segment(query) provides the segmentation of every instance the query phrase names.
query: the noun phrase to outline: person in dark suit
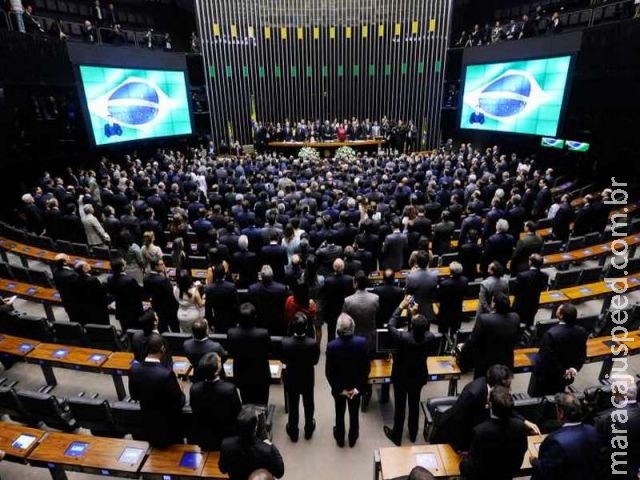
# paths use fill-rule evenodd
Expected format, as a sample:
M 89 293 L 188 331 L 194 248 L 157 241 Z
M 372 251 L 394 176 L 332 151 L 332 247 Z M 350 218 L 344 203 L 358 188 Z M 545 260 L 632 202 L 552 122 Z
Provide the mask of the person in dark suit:
M 500 262 L 501 265 L 506 266 L 508 261 L 511 259 L 515 242 L 512 236 L 508 233 L 509 225 L 507 221 L 503 219 L 499 219 L 496 225 L 496 233 L 488 238 L 484 244 L 483 255 L 481 263 L 483 272 L 486 272 L 487 267 L 491 262 L 496 261 Z
M 468 242 L 469 237 L 469 233 L 472 229 L 478 232 L 482 231 L 483 225 L 482 220 L 475 210 L 476 209 L 468 209 L 468 215 L 464 219 L 461 224 L 459 239 L 459 245 L 463 245 Z
M 463 274 L 463 268 L 461 264 L 457 262 L 453 262 L 449 265 L 451 276 L 439 281 L 436 293 L 436 297 L 439 303 L 438 322 L 438 331 L 447 337 L 448 341 L 452 339 L 454 334 L 458 331 L 464 318 L 463 309 L 463 303 L 468 283 L 467 279 Z
M 575 220 L 573 225 L 572 234 L 574 236 L 582 236 L 592 231 L 595 218 L 595 212 L 592 203 L 593 203 L 593 199 L 592 195 L 586 195 L 584 198 L 584 204 L 578 210 L 575 216 Z
M 183 443 L 182 418 L 182 408 L 185 403 L 185 398 L 174 372 L 171 368 L 162 365 L 161 361 L 167 350 L 166 341 L 158 334 L 152 334 L 149 338 L 147 346 L 147 355 L 142 363 L 133 365 L 129 371 L 129 391 L 132 399 L 140 402 L 142 420 L 146 439 L 153 447 L 165 448 L 172 444 Z
M 473 428 L 485 421 L 491 416 L 487 407 L 489 392 L 496 386 L 510 387 L 513 377 L 510 369 L 503 365 L 493 365 L 487 371 L 485 376 L 475 379 L 466 385 L 454 404 L 436 420 L 434 431 L 430 438 L 425 440 L 433 444 L 449 443 L 456 451 L 468 451 L 471 441 Z
M 262 247 L 260 255 L 260 262 L 264 265 L 269 265 L 273 271 L 273 277 L 276 282 L 283 283 L 285 282 L 285 267 L 288 263 L 287 249 L 278 243 L 278 232 L 272 232 L 270 243 Z
M 193 322 L 192 331 L 193 338 L 185 340 L 183 344 L 183 348 L 186 355 L 194 369 L 194 381 L 201 380 L 204 378 L 199 371 L 199 364 L 201 359 L 205 354 L 213 352 L 219 356 L 223 364 L 227 360 L 228 354 L 220 343 L 213 341 L 207 336 L 208 332 L 208 323 L 203 319 L 198 319 Z M 225 378 L 224 370 L 221 370 L 221 377 Z
M 536 253 L 529 256 L 529 269 L 518 273 L 513 284 L 513 293 L 515 297 L 513 305 L 513 310 L 518 313 L 520 319 L 527 327 L 531 327 L 534 323 L 535 316 L 538 310 L 540 301 L 540 294 L 547 289 L 548 283 L 548 275 L 540 270 L 543 264 L 543 257 Z
M 107 285 L 108 292 L 114 297 L 116 305 L 116 317 L 119 321 L 123 331 L 132 328 L 137 328 L 138 324 L 138 318 L 143 314 L 142 295 L 142 288 L 134 278 L 124 272 L 126 264 L 122 258 L 116 258 L 111 261 L 112 275 L 108 276 Z
M 333 262 L 337 259 L 342 257 L 343 253 L 343 248 L 340 246 L 335 244 L 334 239 L 335 236 L 333 230 L 327 230 L 324 236 L 324 240 L 316 251 L 316 258 L 319 266 L 318 270 L 318 274 L 326 276 L 331 274 Z
M 566 194 L 561 197 L 561 203 L 554 217 L 553 217 L 551 226 L 552 230 L 552 234 L 555 239 L 565 242 L 568 240 L 571 229 L 571 225 L 575 216 L 573 208 L 570 203 L 570 196 Z
M 533 469 L 532 480 L 595 480 L 600 478 L 599 459 L 599 446 L 597 432 L 593 426 L 582 423 L 582 408 L 579 400 L 571 394 L 559 393 L 555 398 L 557 417 L 558 421 L 563 424 L 561 428 L 549 434 L 540 445 L 537 457 L 533 453 L 530 458 Z
M 335 338 L 336 322 L 338 317 L 342 311 L 345 298 L 353 293 L 353 281 L 351 277 L 343 273 L 344 267 L 344 263 L 342 259 L 336 259 L 333 264 L 334 274 L 325 278 L 325 281 L 320 290 L 322 298 L 324 320 L 327 324 L 328 340 L 330 341 Z
M 258 423 L 258 413 L 254 407 L 245 405 L 240 412 L 237 418 L 237 436 L 226 438 L 221 442 L 219 466 L 221 472 L 229 474 L 229 480 L 245 480 L 255 471 L 259 469 L 265 469 L 276 478 L 281 478 L 284 474 L 284 465 L 282 457 L 277 448 L 268 441 L 259 439 L 256 434 Z
M 461 347 L 461 362 L 474 365 L 474 378 L 482 377 L 490 366 L 496 364 L 504 365 L 512 369 L 514 361 L 514 349 L 520 335 L 520 320 L 518 314 L 510 311 L 509 297 L 503 293 L 497 293 L 493 298 L 492 304 L 493 312 L 480 315 L 469 338 Z
M 249 243 L 247 235 L 241 235 L 238 240 L 239 251 L 235 252 L 232 256 L 231 263 L 231 271 L 238 274 L 237 284 L 238 288 L 247 288 L 257 280 L 258 262 L 256 253 L 248 250 Z
M 256 308 L 250 303 L 242 303 L 239 310 L 239 326 L 228 330 L 228 348 L 229 354 L 234 360 L 233 370 L 234 376 L 234 382 L 241 392 L 243 403 L 251 403 L 261 405 L 268 405 L 270 379 L 269 355 L 271 348 L 271 342 L 268 330 L 255 327 L 257 318 Z
M 529 395 L 536 397 L 553 394 L 564 391 L 565 387 L 573 382 L 578 372 L 586 360 L 586 343 L 588 336 L 588 332 L 580 326 L 576 325 L 577 315 L 576 307 L 570 303 L 564 303 L 558 309 L 557 313 L 560 323 L 547 331 L 542 338 L 540 348 L 537 354 L 529 386 Z
M 379 306 L 376 321 L 376 328 L 382 328 L 387 324 L 398 305 L 402 301 L 404 294 L 403 289 L 396 284 L 395 273 L 392 269 L 386 269 L 383 273 L 383 285 L 373 288 L 371 291 L 379 297 Z
M 173 332 L 179 332 L 180 330 L 177 318 L 178 304 L 173 293 L 173 287 L 166 274 L 166 267 L 162 258 L 158 259 L 151 259 L 149 263 L 149 272 L 144 276 L 143 287 L 144 293 L 150 298 L 152 307 L 158 315 L 159 323 L 158 327 L 160 332 L 165 332 L 170 330 Z
M 488 269 L 489 276 L 481 282 L 479 293 L 479 301 L 476 313 L 476 321 L 482 313 L 490 313 L 492 301 L 495 295 L 499 293 L 508 294 L 508 282 L 503 278 L 504 270 L 502 266 L 499 262 L 495 261 L 489 264 Z
M 460 243 L 458 247 L 458 255 L 457 259 L 463 268 L 463 274 L 468 280 L 472 281 L 476 279 L 479 274 L 478 267 L 481 261 L 483 249 L 478 242 L 479 236 L 479 232 L 473 228 L 468 234 L 468 240 L 465 244 Z
M 434 337 L 429 331 L 429 323 L 422 314 L 411 315 L 411 332 L 404 332 L 397 329 L 401 312 L 410 308 L 411 296 L 407 295 L 399 305 L 388 323 L 388 329 L 396 348 L 394 355 L 391 378 L 394 388 L 394 418 L 393 429 L 384 425 L 384 433 L 395 445 L 400 446 L 402 437 L 407 401 L 409 406 L 408 427 L 410 442 L 415 442 L 418 430 L 420 394 L 423 387 L 428 382 L 428 373 L 426 361 L 431 350 Z
M 509 222 L 509 232 L 515 239 L 519 238 L 520 234 L 523 230 L 524 226 L 525 211 L 521 204 L 521 197 L 518 193 L 512 196 L 507 205 L 508 209 L 505 215 L 506 220 Z
M 460 463 L 460 471 L 464 478 L 470 480 L 510 480 L 518 475 L 525 454 L 528 448 L 527 437 L 528 433 L 526 425 L 521 419 L 513 417 L 513 407 L 514 401 L 508 388 L 501 386 L 496 386 L 490 391 L 489 400 L 490 418 L 473 428 L 469 453 Z
M 147 355 L 149 339 L 154 334 L 159 334 L 158 328 L 159 322 L 156 312 L 152 309 L 147 309 L 139 319 L 139 325 L 142 330 L 136 330 L 131 337 L 130 348 L 134 355 L 134 359 L 139 362 L 143 362 Z M 166 349 L 161 359 L 161 364 L 168 368 L 172 368 L 173 361 L 170 352 Z
M 210 351 L 201 357 L 195 367 L 199 373 L 199 379 L 192 384 L 190 390 L 190 403 L 193 413 L 193 421 L 195 442 L 204 450 L 211 451 L 219 451 L 224 438 L 231 437 L 237 433 L 236 421 L 242 407 L 240 396 L 238 390 L 232 383 L 225 381 L 221 374 L 224 361 L 216 352 Z
M 214 281 L 205 288 L 205 317 L 212 331 L 219 333 L 227 333 L 228 329 L 236 325 L 239 302 L 238 292 L 235 284 L 225 279 L 225 270 L 223 264 L 217 264 L 214 268 Z
M 441 221 L 433 226 L 432 249 L 433 255 L 440 255 L 450 253 L 451 249 L 451 242 L 455 227 L 454 222 L 450 220 L 450 215 L 448 210 L 444 210 L 441 215 Z
M 286 299 L 289 294 L 286 286 L 274 280 L 273 271 L 269 265 L 264 265 L 260 272 L 260 280 L 249 287 L 248 292 L 248 299 L 256 307 L 258 325 L 263 328 L 267 328 L 271 335 L 286 335 L 287 328 L 284 316 Z
M 536 227 L 535 222 L 527 221 L 525 227 L 526 235 L 518 240 L 511 259 L 510 268 L 511 275 L 515 275 L 529 268 L 529 259 L 532 254 L 537 254 L 541 253 L 544 241 L 540 236 L 536 234 Z
M 419 251 L 417 255 L 416 262 L 417 269 L 413 270 L 407 277 L 405 289 L 407 293 L 412 294 L 419 307 L 418 312 L 426 317 L 430 323 L 434 317 L 433 306 L 433 302 L 435 298 L 438 280 L 435 273 L 428 270 L 429 257 L 425 251 Z
M 72 312 L 75 318 L 71 317 L 71 321 L 75 321 L 84 325 L 88 323 L 107 325 L 110 323 L 108 310 L 107 289 L 98 278 L 91 275 L 91 266 L 85 261 L 76 262 L 75 269 L 77 273 L 77 278 L 73 286 L 73 292 L 74 304 Z
M 552 195 L 546 179 L 540 179 L 539 184 L 539 189 L 536 195 L 533 203 L 532 212 L 531 212 L 534 219 L 537 219 L 543 217 L 548 209 L 552 202 Z
M 355 324 L 352 318 L 343 313 L 337 319 L 336 333 L 337 337 L 327 345 L 325 372 L 335 404 L 336 421 L 333 430 L 333 435 L 339 447 L 344 447 L 345 439 L 345 427 L 344 416 L 348 405 L 349 412 L 349 429 L 348 438 L 350 448 L 356 444 L 359 434 L 359 410 L 361 398 L 361 393 L 366 388 L 370 367 L 366 338 L 354 336 Z
M 392 221 L 393 232 L 386 236 L 382 246 L 381 268 L 399 270 L 406 268 L 408 256 L 408 242 L 407 235 L 401 232 L 401 218 L 395 217 Z
M 314 401 L 315 366 L 318 362 L 320 353 L 319 346 L 314 339 L 307 336 L 308 322 L 306 315 L 299 311 L 295 316 L 292 328 L 293 335 L 282 340 L 282 361 L 287 366 L 285 379 L 287 388 L 288 402 L 289 409 L 286 430 L 290 438 L 294 442 L 298 441 L 299 404 L 301 395 L 302 397 L 305 418 L 304 431 L 306 440 L 311 438 L 316 426 L 314 415 L 315 410 Z
M 61 301 L 70 321 L 76 321 L 80 318 L 76 314 L 76 304 L 75 285 L 77 282 L 78 274 L 69 264 L 69 256 L 63 253 L 55 255 L 53 276 L 54 284 L 60 296 Z

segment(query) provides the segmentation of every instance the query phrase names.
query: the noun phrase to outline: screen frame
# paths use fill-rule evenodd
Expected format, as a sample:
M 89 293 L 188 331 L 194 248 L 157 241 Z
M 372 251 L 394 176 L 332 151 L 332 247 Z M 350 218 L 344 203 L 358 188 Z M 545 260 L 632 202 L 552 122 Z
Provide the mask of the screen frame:
M 480 132 L 486 134 L 524 135 L 530 137 L 564 137 L 560 133 L 564 131 L 566 112 L 573 82 L 572 81 L 575 68 L 577 52 L 554 52 L 544 55 L 538 55 L 503 58 L 494 58 L 481 61 L 475 60 L 469 61 L 465 63 L 463 57 L 463 63 L 461 67 L 461 73 L 460 88 L 458 92 L 458 100 L 456 120 L 456 127 L 459 131 L 466 132 Z M 538 133 L 530 133 L 507 131 L 499 131 L 490 129 L 470 128 L 461 127 L 462 113 L 464 102 L 464 94 L 466 83 L 467 69 L 471 66 L 493 65 L 521 61 L 531 61 L 556 59 L 561 57 L 569 57 L 569 66 L 567 70 L 567 75 L 556 131 L 554 135 L 542 135 Z
M 11 448 L 22 451 L 28 450 L 36 441 L 37 437 L 31 434 L 25 433 L 20 433 L 13 441 L 11 444 Z M 29 443 L 25 446 L 20 446 L 18 442 L 25 442 L 25 441 Z
M 191 92 L 191 86 L 185 64 L 184 68 L 155 66 L 143 67 L 120 64 L 94 62 L 84 62 L 80 63 L 74 63 L 73 68 L 84 124 L 87 131 L 87 136 L 90 140 L 91 146 L 101 148 L 117 147 L 123 145 L 130 145 L 141 142 L 156 141 L 160 141 L 164 139 L 188 138 L 195 135 L 195 124 L 190 92 Z M 188 134 L 167 135 L 150 137 L 142 139 L 134 139 L 98 145 L 96 140 L 89 110 L 87 97 L 82 78 L 80 67 L 110 68 L 115 69 L 121 69 L 145 71 L 147 70 L 171 72 L 182 72 L 184 79 L 186 90 L 186 102 L 189 114 L 189 119 L 192 133 Z
M 65 450 L 64 455 L 68 457 L 79 458 L 85 456 L 88 449 L 90 445 L 89 442 L 77 441 L 72 441 Z M 82 451 L 77 453 L 71 452 L 74 446 L 82 446 Z

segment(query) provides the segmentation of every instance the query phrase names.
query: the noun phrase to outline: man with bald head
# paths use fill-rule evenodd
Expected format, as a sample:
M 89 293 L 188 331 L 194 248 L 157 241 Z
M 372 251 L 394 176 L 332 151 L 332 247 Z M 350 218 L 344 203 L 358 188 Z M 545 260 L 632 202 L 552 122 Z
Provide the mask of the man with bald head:
M 264 469 L 260 469 L 251 473 L 251 474 L 248 478 L 248 480 L 274 480 L 274 478 L 272 474 L 268 471 Z
M 53 277 L 54 283 L 66 312 L 71 322 L 76 317 L 74 309 L 76 296 L 74 289 L 78 276 L 69 263 L 69 256 L 63 253 L 59 253 L 55 258 Z
M 88 323 L 96 324 L 109 325 L 109 319 L 107 293 L 107 288 L 98 278 L 91 275 L 91 267 L 86 261 L 80 261 L 75 264 L 75 269 L 78 275 L 74 285 L 74 293 L 75 302 L 74 312 L 75 318 L 70 319 L 84 325 Z
M 351 276 L 344 274 L 344 261 L 340 258 L 333 261 L 333 274 L 326 277 L 324 285 L 321 288 L 321 294 L 323 298 L 323 310 L 324 320 L 327 324 L 329 342 L 335 338 L 335 332 L 337 319 L 343 308 L 345 298 L 354 293 L 354 289 L 353 280 Z

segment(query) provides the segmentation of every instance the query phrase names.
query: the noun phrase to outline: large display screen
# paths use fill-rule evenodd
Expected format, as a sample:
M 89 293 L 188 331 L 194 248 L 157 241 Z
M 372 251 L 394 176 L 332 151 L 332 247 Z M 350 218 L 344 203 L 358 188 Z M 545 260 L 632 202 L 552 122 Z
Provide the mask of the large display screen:
M 192 127 L 184 71 L 149 70 L 80 65 L 79 69 L 85 98 L 89 114 L 91 128 L 96 145 L 101 145 L 160 137 L 192 134 Z
M 555 136 L 557 131 L 563 104 L 571 60 L 570 56 L 496 63 L 467 65 L 463 90 L 463 104 L 461 109 L 460 128 L 531 134 L 546 136 Z

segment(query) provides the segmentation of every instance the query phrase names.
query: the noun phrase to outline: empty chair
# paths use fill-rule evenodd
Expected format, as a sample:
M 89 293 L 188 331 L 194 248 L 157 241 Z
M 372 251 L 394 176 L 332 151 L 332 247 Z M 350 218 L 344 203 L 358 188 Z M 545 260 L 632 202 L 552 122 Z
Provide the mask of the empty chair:
M 537 227 L 538 229 L 542 229 L 550 227 L 552 222 L 552 219 L 544 218 L 537 220 Z
M 114 251 L 117 256 L 117 252 L 116 250 L 112 250 L 107 247 L 96 246 L 92 248 L 92 256 L 95 258 L 102 260 L 109 260 L 112 258 Z
M 280 336 L 271 336 L 271 349 L 270 358 L 279 360 L 283 358 L 282 342 L 284 337 Z M 226 342 L 222 345 L 226 345 Z
M 574 237 L 569 237 L 568 241 L 567 242 L 567 251 L 570 251 L 579 249 L 585 246 L 585 237 L 583 236 L 578 236 Z
M 52 325 L 56 342 L 67 345 L 78 346 L 87 346 L 88 342 L 86 336 L 84 327 L 79 322 L 55 321 Z
M 555 289 L 561 288 L 578 285 L 582 269 L 572 269 L 572 270 L 562 271 L 557 272 L 553 281 L 553 285 Z
M 445 342 L 445 336 L 441 333 L 437 332 L 433 334 L 435 338 L 428 353 L 429 356 L 436 356 L 441 355 L 444 348 Z
M 554 326 L 559 324 L 559 319 L 548 319 L 546 320 L 542 320 L 538 321 L 535 325 L 535 338 L 534 342 L 536 346 L 540 344 L 542 338 L 547 331 Z
M 15 319 L 15 335 L 22 337 L 43 342 L 52 342 L 54 339 L 53 331 L 46 318 L 28 315 L 21 315 Z
M 450 253 L 441 255 L 440 258 L 440 266 L 443 267 L 448 267 L 451 263 L 452 262 L 457 260 L 458 254 L 457 252 L 453 253 Z
M 548 255 L 558 253 L 562 250 L 562 241 L 557 240 L 559 241 L 545 241 L 542 247 L 542 252 L 541 250 L 542 255 Z
M 425 422 L 423 430 L 425 441 L 429 442 L 429 440 L 432 430 L 433 425 L 438 421 L 439 417 L 455 404 L 457 397 L 453 396 L 447 397 L 437 397 L 431 398 L 425 402 L 421 402 L 421 406 L 425 417 Z
M 525 419 L 537 424 L 541 423 L 544 415 L 546 398 L 542 397 L 543 398 L 532 398 L 516 399 L 514 402 L 514 413 L 517 413 Z
M 75 397 L 70 397 L 67 401 L 70 410 L 73 417 L 78 422 L 78 426 L 90 430 L 93 435 L 97 436 L 114 437 L 116 438 L 124 436 L 116 427 L 108 401 L 104 399 L 94 398 L 90 398 L 77 396 Z
M 16 331 L 17 329 L 15 325 L 16 322 L 19 321 L 19 314 L 12 312 L 0 312 L 0 332 L 9 335 L 16 335 Z
M 191 268 L 196 269 L 207 269 L 209 265 L 208 266 L 208 261 L 206 257 L 202 256 L 189 256 L 189 264 Z
M 57 250 L 63 253 L 71 254 L 75 253 L 73 251 L 73 246 L 71 242 L 70 241 L 62 240 L 57 240 L 56 245 L 57 243 Z
M 601 233 L 599 232 L 593 232 L 584 236 L 584 245 L 587 246 L 591 246 L 600 243 L 601 239 Z
M 76 421 L 73 417 L 65 400 L 50 394 L 25 390 L 16 392 L 24 409 L 28 412 L 32 418 L 29 424 L 36 425 L 40 422 L 44 423 L 49 427 L 67 432 L 71 432 L 75 430 L 79 427 Z
M 472 332 L 471 328 L 465 329 L 462 328 L 457 331 L 455 335 L 455 344 L 465 343 L 469 338 Z
M 592 267 L 590 268 L 586 268 L 582 270 L 580 277 L 579 283 L 582 284 L 591 283 L 599 281 L 602 274 L 602 267 Z
M 481 282 L 469 282 L 465 293 L 465 299 L 477 299 L 479 296 Z
M 52 288 L 53 284 L 51 279 L 47 273 L 47 272 L 39 270 L 30 269 L 29 274 L 31 278 L 32 283 L 41 286 L 48 288 Z
M 27 283 L 33 283 L 28 269 L 20 266 L 12 265 L 11 270 L 16 281 Z
M 145 430 L 144 429 L 140 405 L 134 402 L 118 401 L 110 404 L 111 414 L 117 431 L 123 435 L 130 434 L 134 440 L 146 440 Z
M 595 332 L 598 323 L 600 319 L 600 315 L 596 314 L 595 315 L 579 316 L 576 322 L 577 325 L 581 326 L 587 330 L 590 334 Z
M 124 338 L 113 325 L 87 324 L 85 326 L 86 334 L 89 345 L 95 348 L 116 351 L 123 351 L 127 349 L 126 335 Z
M 11 267 L 8 263 L 2 262 L 0 262 L 0 278 L 2 278 L 12 280 L 14 279 L 14 276 Z
M 80 256 L 86 257 L 90 257 L 91 256 L 91 252 L 87 244 L 81 243 L 72 243 L 72 246 L 73 254 Z
M 169 350 L 173 355 L 185 355 L 183 345 L 185 340 L 192 338 L 191 334 L 181 333 L 175 333 L 165 332 L 161 334 L 167 342 Z
M 6 387 L 2 386 L 0 389 L 0 415 L 8 415 L 13 420 L 20 423 L 29 423 L 30 416 L 24 408 L 14 389 L 11 387 Z

